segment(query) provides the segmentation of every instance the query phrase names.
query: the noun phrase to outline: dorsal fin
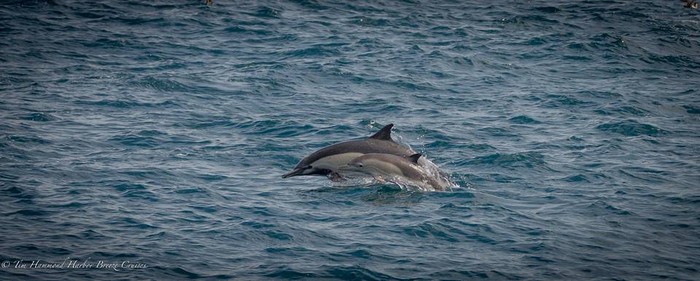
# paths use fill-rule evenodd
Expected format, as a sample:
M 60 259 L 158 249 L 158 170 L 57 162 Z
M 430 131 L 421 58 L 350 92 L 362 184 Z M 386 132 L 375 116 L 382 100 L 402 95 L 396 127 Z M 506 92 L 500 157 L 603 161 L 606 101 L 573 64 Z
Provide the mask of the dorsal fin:
M 391 134 L 391 130 L 394 125 L 390 123 L 391 124 L 389 124 L 385 126 L 376 133 L 369 137 L 369 138 L 381 140 L 385 140 L 392 141 Z
M 407 157 L 408 160 L 416 164 L 417 164 L 419 159 L 422 155 L 421 153 L 417 153 L 412 155 L 411 155 Z

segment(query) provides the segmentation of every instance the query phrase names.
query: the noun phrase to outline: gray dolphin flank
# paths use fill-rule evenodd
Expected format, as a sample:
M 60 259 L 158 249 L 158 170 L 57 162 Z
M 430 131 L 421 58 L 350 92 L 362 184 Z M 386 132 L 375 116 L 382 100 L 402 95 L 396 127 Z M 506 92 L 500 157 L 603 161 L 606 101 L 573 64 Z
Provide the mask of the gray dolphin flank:
M 319 150 L 302 159 L 291 172 L 284 174 L 282 178 L 305 175 L 322 175 L 327 176 L 333 180 L 338 180 L 343 177 L 338 173 L 340 167 L 345 166 L 354 159 L 368 153 L 379 153 L 395 155 L 402 157 L 406 157 L 415 153 L 414 151 L 393 141 L 391 137 L 391 130 L 394 124 L 388 124 L 367 139 L 348 141 L 334 144 Z
M 418 162 L 422 155 L 418 153 L 405 157 L 395 155 L 379 153 L 369 153 L 358 157 L 349 162 L 346 166 L 341 167 L 339 171 L 351 173 L 357 173 L 369 175 L 382 182 L 390 181 L 391 182 L 408 183 L 427 190 L 446 190 L 450 187 L 449 182 L 435 178 L 428 173 Z

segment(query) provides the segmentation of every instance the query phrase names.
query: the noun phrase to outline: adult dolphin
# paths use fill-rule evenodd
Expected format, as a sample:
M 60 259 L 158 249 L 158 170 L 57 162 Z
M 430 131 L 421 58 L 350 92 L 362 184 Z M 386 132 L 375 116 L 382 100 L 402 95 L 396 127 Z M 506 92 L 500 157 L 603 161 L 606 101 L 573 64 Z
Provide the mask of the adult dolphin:
M 365 139 L 342 142 L 328 146 L 317 151 L 302 159 L 295 167 L 292 171 L 282 176 L 284 178 L 306 175 L 322 175 L 327 176 L 332 180 L 339 180 L 343 177 L 338 173 L 338 168 L 346 165 L 354 159 L 368 153 L 379 153 L 390 154 L 405 157 L 416 153 L 409 148 L 396 143 L 391 137 L 391 130 L 394 124 L 388 124 L 373 135 Z
M 418 161 L 422 155 L 418 153 L 405 157 L 390 154 L 378 153 L 367 153 L 352 160 L 346 165 L 339 168 L 340 173 L 357 173 L 371 176 L 376 180 L 383 182 L 392 182 L 400 184 L 406 184 L 415 186 L 425 190 L 448 190 L 451 186 L 449 182 L 432 175 L 419 164 Z

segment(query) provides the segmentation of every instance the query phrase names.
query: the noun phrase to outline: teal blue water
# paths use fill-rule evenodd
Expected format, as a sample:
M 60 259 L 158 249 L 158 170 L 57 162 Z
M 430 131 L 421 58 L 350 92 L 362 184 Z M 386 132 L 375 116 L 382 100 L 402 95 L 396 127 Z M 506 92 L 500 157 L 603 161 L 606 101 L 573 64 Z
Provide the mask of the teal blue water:
M 676 1 L 372 1 L 220 1 L 208 6 L 200 1 L 3 1 L 0 10 L 0 280 L 175 280 L 184 279 L 507 280 L 699 280 L 700 274 L 700 13 Z M 369 136 L 388 123 L 395 123 L 394 136 L 440 166 L 459 187 L 447 192 L 420 192 L 391 185 L 337 186 L 324 177 L 280 178 L 305 155 L 336 142 Z

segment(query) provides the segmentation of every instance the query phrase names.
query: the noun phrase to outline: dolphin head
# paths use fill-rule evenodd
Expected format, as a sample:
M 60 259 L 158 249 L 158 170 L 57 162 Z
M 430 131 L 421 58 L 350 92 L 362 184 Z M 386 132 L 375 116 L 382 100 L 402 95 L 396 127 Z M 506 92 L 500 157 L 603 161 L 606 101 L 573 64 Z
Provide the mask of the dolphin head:
M 298 163 L 292 171 L 281 176 L 284 178 L 307 175 L 317 175 L 326 176 L 332 179 L 338 177 L 337 172 L 338 168 L 353 159 L 362 155 L 362 153 L 355 152 L 335 151 L 326 151 L 329 149 L 322 149 L 303 159 Z

